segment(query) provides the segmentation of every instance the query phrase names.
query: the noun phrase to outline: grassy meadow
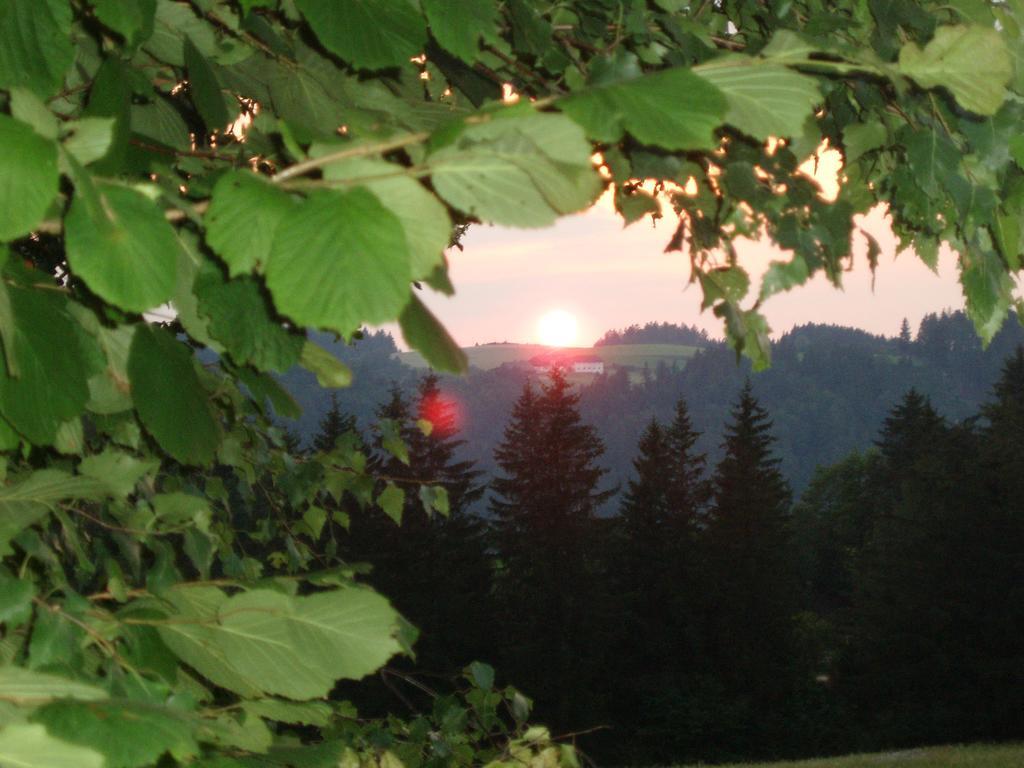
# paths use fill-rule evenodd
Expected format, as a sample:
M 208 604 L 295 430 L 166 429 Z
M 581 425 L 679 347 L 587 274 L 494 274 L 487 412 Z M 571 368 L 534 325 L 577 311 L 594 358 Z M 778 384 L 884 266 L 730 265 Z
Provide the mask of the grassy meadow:
M 716 768 L 785 768 L 1017 768 L 1024 766 L 1024 744 L 1007 745 L 943 746 L 889 752 L 799 761 L 754 764 L 750 763 L 721 766 Z
M 624 344 L 589 348 L 585 347 L 565 348 L 566 355 L 594 355 L 609 364 L 642 368 L 645 363 L 653 370 L 659 362 L 664 362 L 671 367 L 674 363 L 682 367 L 695 353 L 699 348 L 694 346 L 667 344 Z M 550 353 L 553 348 L 534 344 L 489 344 L 464 348 L 471 366 L 484 370 L 490 370 L 506 363 L 527 361 L 536 355 Z M 399 353 L 398 358 L 405 364 L 414 368 L 425 368 L 428 364 L 418 352 Z

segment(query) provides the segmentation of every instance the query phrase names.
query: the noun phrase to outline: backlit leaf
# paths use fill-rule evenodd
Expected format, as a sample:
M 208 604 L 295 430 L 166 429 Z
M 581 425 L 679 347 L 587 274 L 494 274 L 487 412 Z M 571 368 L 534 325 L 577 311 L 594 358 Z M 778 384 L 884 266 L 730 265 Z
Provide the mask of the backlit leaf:
M 406 301 L 411 273 L 408 251 L 401 223 L 369 190 L 358 188 L 345 192 L 315 192 L 303 204 L 287 214 L 277 228 L 265 272 L 267 284 L 278 310 L 300 324 L 347 334 L 366 323 L 379 323 L 395 318 Z
M 944 26 L 938 28 L 932 40 L 922 49 L 915 42 L 908 42 L 899 52 L 899 70 L 925 88 L 947 88 L 962 107 L 982 115 L 993 115 L 1006 100 L 1006 88 L 1013 71 L 1013 64 L 1003 38 L 994 27 L 978 26 Z
M 468 361 L 465 353 L 414 292 L 410 296 L 409 302 L 398 318 L 404 340 L 414 349 L 420 352 L 434 370 L 461 373 L 467 369 Z
M 765 64 L 742 57 L 725 59 L 718 67 L 718 60 L 697 69 L 698 75 L 715 86 L 724 94 L 728 104 L 725 120 L 744 133 L 762 140 L 772 137 L 787 137 L 801 134 L 804 123 L 822 98 L 814 79 L 795 72 L 785 66 Z
M 210 205 L 204 217 L 208 243 L 224 260 L 232 276 L 261 269 L 266 264 L 275 230 L 279 222 L 292 209 L 293 204 L 287 193 L 255 174 L 243 171 L 233 171 L 221 177 L 214 188 Z
M 72 744 L 49 735 L 43 725 L 11 724 L 0 730 L 0 765 L 16 768 L 104 768 L 104 760 L 100 753 L 90 749 Z
M 714 130 L 721 125 L 727 109 L 726 97 L 712 84 L 688 69 L 675 68 L 604 86 L 593 86 L 580 93 L 569 96 L 559 101 L 559 107 L 583 127 L 591 138 L 607 142 L 617 142 L 625 131 L 641 142 L 669 149 L 710 149 L 716 145 Z

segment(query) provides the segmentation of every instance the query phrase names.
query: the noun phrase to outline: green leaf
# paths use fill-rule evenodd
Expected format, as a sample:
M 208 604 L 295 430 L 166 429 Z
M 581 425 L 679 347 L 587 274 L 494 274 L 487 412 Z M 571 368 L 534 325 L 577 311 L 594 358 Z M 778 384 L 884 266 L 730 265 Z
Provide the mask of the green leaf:
M 36 595 L 35 585 L 29 580 L 9 576 L 4 572 L 0 572 L 0 623 L 5 625 L 5 632 L 10 638 L 11 632 L 28 621 L 32 617 L 33 599 Z M 4 676 L 0 671 L 0 682 Z M 0 699 L 4 698 L 0 693 Z M 0 686 L 2 690 L 2 681 Z
M 67 257 L 72 270 L 100 297 L 128 311 L 141 312 L 165 303 L 172 297 L 175 287 L 178 246 L 173 229 L 153 202 L 137 191 L 121 186 L 94 187 L 83 173 L 76 175 L 76 193 L 65 222 Z
M 899 136 L 906 150 L 907 158 L 916 181 L 924 191 L 932 195 L 937 195 L 944 190 L 946 178 L 956 172 L 960 162 L 960 153 L 950 140 L 936 131 L 930 129 L 914 131 L 908 129 L 900 132 Z
M 240 365 L 251 365 L 257 369 L 285 372 L 298 362 L 305 340 L 302 336 L 289 332 L 271 314 L 272 308 L 256 278 L 244 276 L 229 281 L 224 279 L 218 268 L 208 263 L 199 273 L 194 284 L 194 292 L 199 302 L 199 313 L 209 318 L 208 333 L 219 341 L 233 360 Z
M 14 485 L 0 488 L 0 555 L 9 553 L 8 542 L 23 529 L 43 518 L 60 502 L 77 499 L 92 500 L 102 498 L 107 494 L 106 486 L 91 478 L 75 477 L 56 469 L 35 470 L 27 479 Z
M 843 143 L 844 155 L 846 162 L 853 163 L 866 153 L 883 145 L 889 136 L 885 125 L 880 122 L 871 122 L 869 123 L 856 123 L 845 126 L 843 130 Z
M 401 222 L 369 190 L 357 188 L 346 192 L 315 192 L 302 205 L 284 217 L 277 229 L 266 269 L 266 281 L 278 310 L 301 325 L 329 329 L 346 335 L 364 324 L 380 323 L 396 318 L 406 301 L 411 274 L 410 261 Z
M 210 63 L 196 47 L 190 38 L 186 37 L 184 45 L 184 58 L 188 76 L 190 93 L 196 108 L 210 130 L 222 130 L 233 120 L 226 105 L 222 87 Z
M 145 41 L 153 33 L 156 0 L 93 0 L 93 9 L 100 22 L 121 35 L 129 45 L 133 46 Z
M 73 745 L 49 735 L 42 725 L 10 724 L 0 731 L 0 765 L 13 768 L 104 768 L 104 761 L 101 754 L 91 749 Z
M 326 350 L 311 340 L 307 340 L 303 346 L 300 359 L 300 364 L 315 375 L 320 386 L 327 388 L 344 388 L 350 386 L 352 381 L 352 373 L 348 366 L 343 363 Z
M 22 667 L 4 666 L 0 668 L 0 700 L 13 702 L 22 706 L 43 704 L 59 699 L 74 699 L 88 701 L 106 699 L 109 695 L 101 688 L 55 675 L 30 670 Z
M 1003 262 L 997 253 L 988 250 L 966 249 L 960 255 L 959 263 L 960 271 L 960 279 L 966 301 L 966 310 L 984 344 L 988 344 L 1002 326 L 1010 307 L 1013 282 L 1007 274 Z
M 725 95 L 728 105 L 725 120 L 739 130 L 762 141 L 772 137 L 787 137 L 801 134 L 806 119 L 813 114 L 815 106 L 823 100 L 814 78 L 799 74 L 781 65 L 764 64 L 755 59 L 728 57 L 696 68 L 699 76 L 712 84 Z
M 429 515 L 436 511 L 444 517 L 450 516 L 450 504 L 448 492 L 444 486 L 438 485 L 420 485 L 418 493 L 419 499 L 424 508 L 425 512 Z
M 498 6 L 494 3 L 475 0 L 423 0 L 422 4 L 429 23 L 431 33 L 442 47 L 468 64 L 473 64 L 479 56 L 479 40 L 493 38 L 496 34 L 496 26 L 498 19 Z
M 346 0 L 342 4 L 331 0 L 296 0 L 296 5 L 309 23 L 317 37 L 326 48 L 359 69 L 376 69 L 406 65 L 410 58 L 421 53 L 426 41 L 425 23 L 416 5 L 405 0 Z
M 323 171 L 324 179 L 335 181 L 348 181 L 368 189 L 400 220 L 405 234 L 410 260 L 412 279 L 426 278 L 443 260 L 443 253 L 451 240 L 452 226 L 445 206 L 417 180 L 407 175 L 406 168 L 379 159 L 367 158 L 354 158 L 327 165 Z M 329 145 L 321 145 L 312 147 L 309 155 L 313 157 L 336 148 Z
M 44 725 L 50 734 L 68 742 L 92 749 L 103 755 L 105 768 L 141 768 L 157 763 L 163 754 L 170 752 L 176 759 L 183 761 L 198 755 L 199 748 L 193 736 L 193 724 L 183 713 L 139 701 L 125 702 L 99 702 L 89 703 L 62 701 L 47 705 L 33 714 L 33 721 Z
M 210 205 L 204 218 L 207 234 L 207 242 L 214 251 L 224 259 L 232 276 L 260 270 L 267 262 L 274 233 L 279 223 L 295 205 L 288 194 L 256 174 L 244 171 L 232 171 L 221 177 L 214 188 Z
M 585 209 L 598 197 L 603 185 L 590 160 L 591 148 L 579 126 L 565 116 L 530 112 L 512 113 L 465 129 L 453 143 L 433 153 L 428 160 L 435 189 L 451 205 L 483 220 L 511 226 L 540 227 L 550 225 L 560 215 Z
M 473 661 L 467 668 L 470 678 L 477 687 L 486 690 L 490 690 L 494 685 L 495 672 L 494 668 L 487 664 L 477 661 Z
M 717 301 L 724 300 L 731 302 L 738 302 L 744 298 L 749 288 L 750 280 L 744 269 L 737 267 L 724 267 L 698 273 L 704 297 L 701 309 L 705 309 Z
M 112 145 L 116 123 L 115 117 L 85 117 L 79 120 L 70 122 L 65 126 L 66 134 L 62 141 L 64 149 L 72 155 L 80 164 L 84 166 L 97 161 L 106 156 Z
M 37 134 L 51 140 L 56 139 L 58 135 L 58 125 L 57 118 L 41 99 L 29 90 L 22 88 L 12 88 L 10 95 L 10 111 L 13 118 L 31 126 Z
M 962 107 L 982 115 L 991 115 L 996 113 L 1007 97 L 1006 87 L 1013 73 L 1013 64 L 1003 38 L 994 27 L 980 26 L 944 26 L 937 29 L 931 41 L 922 50 L 915 42 L 909 42 L 902 47 L 899 56 L 899 71 L 925 89 L 945 87 Z
M 421 353 L 434 370 L 462 373 L 468 369 L 468 360 L 465 353 L 436 318 L 422 302 L 416 294 L 412 292 L 408 303 L 398 319 L 403 337 L 410 346 Z
M 25 87 L 42 97 L 47 97 L 57 92 L 63 83 L 65 74 L 72 64 L 74 53 L 70 37 L 72 14 L 68 0 L 5 0 L 0 5 L 0 88 Z
M 217 644 L 217 610 L 228 598 L 221 590 L 211 587 L 173 587 L 164 592 L 162 597 L 177 610 L 173 615 L 175 620 L 159 626 L 158 633 L 170 650 L 183 661 L 214 684 L 248 698 L 253 698 L 260 694 L 259 682 L 242 674 L 234 667 L 225 651 Z
M 111 494 L 118 497 L 126 497 L 134 491 L 136 485 L 143 477 L 159 468 L 159 462 L 155 460 L 142 460 L 114 448 L 108 447 L 101 453 L 84 458 L 79 466 L 79 472 L 83 475 L 93 478 L 109 488 Z
M 245 711 L 253 715 L 277 722 L 323 727 L 328 724 L 331 714 L 331 707 L 325 702 L 297 702 L 269 699 L 262 699 L 255 701 L 248 701 L 243 704 Z
M 383 512 L 397 524 L 401 526 L 403 514 L 405 497 L 405 491 L 392 482 L 388 482 L 385 488 L 378 496 L 376 502 Z
M 136 410 L 142 423 L 164 451 L 181 463 L 208 465 L 213 459 L 220 441 L 219 427 L 211 411 L 209 400 L 198 379 L 191 352 L 164 330 L 142 325 L 137 331 L 133 340 L 128 361 L 128 371 Z
M 36 444 L 51 444 L 61 424 L 80 415 L 88 398 L 87 369 L 73 322 L 67 314 L 63 297 L 51 291 L 31 290 L 9 286 L 7 291 L 14 322 L 5 335 L 5 349 L 9 345 L 18 364 L 17 378 L 4 365 L 4 375 L 0 375 L 0 413 L 22 434 Z
M 777 293 L 787 291 L 806 282 L 810 275 L 806 261 L 801 255 L 796 255 L 788 262 L 772 261 L 769 266 L 762 280 L 760 299 L 763 300 Z
M 0 241 L 12 240 L 27 234 L 42 220 L 57 193 L 59 177 L 57 162 L 57 148 L 54 142 L 38 134 L 28 125 L 0 113 L 0 147 L 4 148 L 0 156 Z
M 160 626 L 160 634 L 176 654 L 214 682 L 251 697 L 250 686 L 269 694 L 304 699 L 326 696 L 338 678 L 358 679 L 376 670 L 392 655 L 401 649 L 396 639 L 398 616 L 384 598 L 370 590 L 352 587 L 341 588 L 304 597 L 292 597 L 277 591 L 255 589 L 227 599 L 221 591 L 206 587 L 169 589 L 167 599 L 179 608 L 179 619 Z M 194 619 L 196 624 L 185 623 L 181 618 Z
M 405 465 L 410 464 L 410 459 L 408 447 L 402 437 L 401 425 L 395 419 L 383 418 L 378 420 L 376 427 L 380 435 L 381 447 Z
M 593 86 L 580 93 L 568 96 L 558 102 L 559 107 L 583 127 L 592 139 L 605 142 L 617 142 L 626 131 L 641 142 L 675 150 L 694 149 L 712 149 L 718 144 L 714 132 L 722 123 L 727 109 L 726 98 L 716 87 L 689 69 L 675 68 L 604 86 Z

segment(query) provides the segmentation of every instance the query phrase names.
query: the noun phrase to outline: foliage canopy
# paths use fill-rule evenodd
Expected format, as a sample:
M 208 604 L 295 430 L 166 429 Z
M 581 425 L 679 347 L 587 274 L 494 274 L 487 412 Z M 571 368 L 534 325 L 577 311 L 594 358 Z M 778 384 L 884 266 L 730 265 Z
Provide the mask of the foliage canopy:
M 1 595 L 0 762 L 37 765 L 143 766 L 166 754 L 181 762 L 218 757 L 217 766 L 295 762 L 312 765 L 362 760 L 567 759 L 534 730 L 492 752 L 441 747 L 422 729 L 369 737 L 339 706 L 320 701 L 339 678 L 359 678 L 411 644 L 413 632 L 384 598 L 356 583 L 353 568 L 336 566 L 316 524 L 319 493 L 399 507 L 396 484 L 377 490 L 361 446 L 348 441 L 303 462 L 293 458 L 269 418 L 295 409 L 271 374 L 300 363 L 326 386 L 345 386 L 351 374 L 304 335 L 313 327 L 349 336 L 363 324 L 397 320 L 407 340 L 441 370 L 464 368 L 462 352 L 415 294 L 424 287 L 451 293 L 443 251 L 468 222 L 537 227 L 589 206 L 608 189 L 627 224 L 652 214 L 679 221 L 668 249 L 686 251 L 706 299 L 739 350 L 766 364 L 768 331 L 760 303 L 822 271 L 836 284 L 852 259 L 857 215 L 886 204 L 898 239 L 932 265 L 943 242 L 957 251 L 969 313 L 982 337 L 991 339 L 1012 306 L 1013 275 L 1021 268 L 1024 159 L 1022 134 L 1024 6 L 1017 2 L 753 2 L 477 0 L 0 0 L 0 241 L 5 242 L 0 290 Z M 522 697 L 500 695 L 476 669 L 478 725 L 443 737 L 466 746 L 497 728 L 499 703 L 521 724 Z M 793 252 L 755 287 L 737 258 L 733 238 L 763 234 Z M 827 200 L 800 166 L 826 141 L 844 155 L 839 197 Z M 322 746 L 302 746 L 293 725 L 321 728 Z M 152 322 L 167 304 L 174 308 L 168 328 Z M 400 439 L 382 443 L 403 461 Z M 872 264 L 879 248 L 865 232 Z

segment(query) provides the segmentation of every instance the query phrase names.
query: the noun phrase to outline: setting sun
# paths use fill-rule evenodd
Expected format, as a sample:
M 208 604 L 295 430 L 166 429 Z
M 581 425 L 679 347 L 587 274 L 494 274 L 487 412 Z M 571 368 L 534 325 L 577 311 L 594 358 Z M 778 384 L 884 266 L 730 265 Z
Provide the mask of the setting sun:
M 576 341 L 577 333 L 577 326 L 576 317 L 564 310 L 552 310 L 543 315 L 538 322 L 538 334 L 541 343 L 547 346 L 564 347 L 573 345 Z

